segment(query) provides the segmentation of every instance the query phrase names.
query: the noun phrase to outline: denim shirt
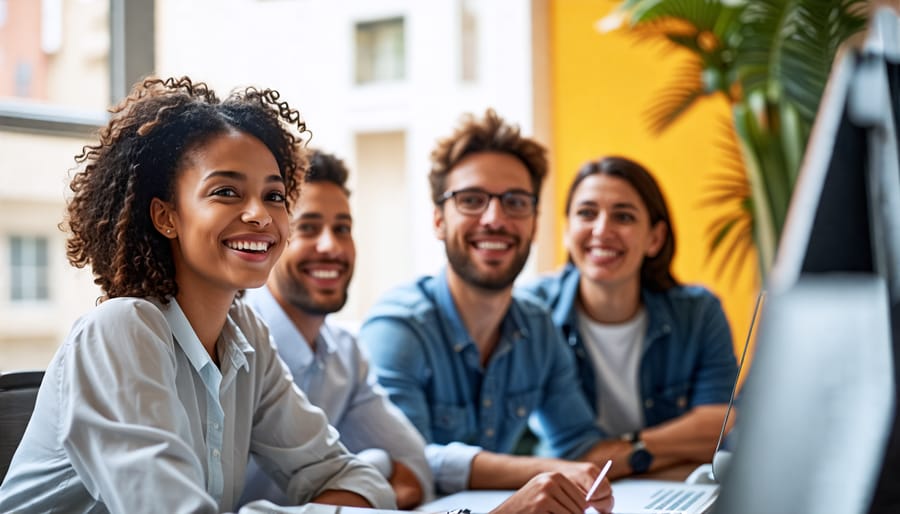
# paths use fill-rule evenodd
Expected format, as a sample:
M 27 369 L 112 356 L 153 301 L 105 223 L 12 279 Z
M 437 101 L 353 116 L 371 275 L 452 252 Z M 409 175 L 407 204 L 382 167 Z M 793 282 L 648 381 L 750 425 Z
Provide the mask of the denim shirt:
M 639 372 L 639 381 L 645 425 L 654 426 L 682 415 L 697 405 L 728 403 L 737 372 L 737 368 L 730 329 L 719 300 L 709 291 L 699 286 L 676 286 L 664 292 L 641 291 L 641 298 L 648 315 L 648 327 Z M 592 409 L 596 409 L 596 382 L 590 356 L 578 331 L 576 301 L 581 274 L 574 265 L 568 263 L 560 273 L 540 279 L 521 288 L 543 301 L 552 311 L 553 320 L 560 329 L 576 360 L 582 388 Z
M 594 423 L 591 408 L 579 389 L 574 363 L 547 311 L 535 301 L 515 296 L 502 322 L 500 340 L 483 369 L 480 363 L 479 351 L 463 324 L 450 293 L 445 270 L 436 277 L 423 277 L 414 283 L 391 291 L 374 308 L 360 329 L 359 341 L 369 351 L 372 368 L 391 399 L 407 416 L 423 435 L 427 443 L 426 452 L 439 491 L 446 493 L 467 488 L 472 458 L 482 450 L 501 453 L 512 453 L 532 414 L 541 428 L 550 452 L 558 457 L 573 458 L 583 454 L 601 440 L 602 434 Z

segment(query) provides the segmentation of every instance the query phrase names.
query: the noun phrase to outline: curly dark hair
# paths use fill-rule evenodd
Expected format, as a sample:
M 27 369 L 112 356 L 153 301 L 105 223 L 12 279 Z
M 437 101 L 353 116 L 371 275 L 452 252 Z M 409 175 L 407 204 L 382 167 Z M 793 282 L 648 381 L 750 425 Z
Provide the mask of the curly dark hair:
M 327 153 L 319 149 L 309 149 L 309 166 L 303 178 L 303 183 L 329 182 L 340 187 L 348 197 L 351 191 L 345 186 L 349 176 L 349 172 L 344 162 L 334 154 Z
M 478 119 L 471 114 L 465 114 L 460 125 L 449 137 L 439 140 L 431 155 L 431 170 L 429 176 L 433 203 L 437 206 L 442 202 L 442 197 L 446 190 L 446 179 L 451 170 L 465 157 L 471 154 L 481 152 L 498 152 L 508 154 L 520 160 L 529 172 L 535 196 L 539 198 L 542 182 L 547 173 L 548 165 L 545 147 L 533 139 L 522 136 L 518 126 L 509 124 L 489 107 L 482 118 Z
M 67 215 L 60 227 L 72 232 L 67 241 L 67 257 L 73 266 L 80 268 L 90 265 L 97 283 L 105 295 L 101 300 L 125 296 L 155 298 L 165 303 L 178 293 L 170 244 L 153 226 L 150 215 L 151 200 L 155 197 L 165 201 L 173 201 L 175 178 L 185 164 L 187 154 L 198 145 L 231 130 L 241 131 L 259 139 L 274 155 L 286 188 L 287 207 L 298 197 L 300 184 L 298 180 L 307 167 L 304 136 L 311 135 L 297 110 L 291 109 L 276 90 L 249 88 L 233 92 L 223 101 L 204 83 L 182 78 L 148 78 L 136 84 L 126 99 L 111 109 L 111 120 L 99 132 L 99 144 L 85 146 L 75 159 L 78 166 L 70 184 L 73 195 L 67 203 Z
M 587 178 L 596 174 L 615 177 L 624 180 L 634 188 L 647 208 L 652 226 L 661 221 L 666 225 L 665 241 L 659 252 L 653 257 L 644 257 L 640 274 L 641 287 L 660 293 L 680 284 L 671 272 L 671 263 L 675 253 L 676 243 L 671 216 L 662 191 L 651 173 L 642 165 L 630 159 L 617 156 L 609 156 L 601 159 L 587 162 L 579 169 L 570 186 L 566 198 L 564 215 L 569 216 L 574 193 L 580 184 Z

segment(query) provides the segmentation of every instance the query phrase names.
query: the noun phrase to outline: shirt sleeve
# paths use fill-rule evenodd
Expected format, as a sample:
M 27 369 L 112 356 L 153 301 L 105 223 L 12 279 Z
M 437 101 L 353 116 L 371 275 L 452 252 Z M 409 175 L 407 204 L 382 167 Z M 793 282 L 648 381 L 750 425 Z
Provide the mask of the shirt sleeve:
M 428 400 L 425 389 L 428 371 L 430 365 L 423 349 L 426 337 L 411 324 L 397 317 L 379 316 L 367 320 L 360 329 L 359 340 L 370 356 L 373 372 L 393 403 L 402 411 L 423 437 L 426 443 L 426 455 L 438 493 L 453 493 L 468 487 L 472 461 L 482 448 L 461 443 L 439 444 L 434 441 Z
M 323 492 L 329 490 L 343 490 L 359 494 L 376 508 L 397 508 L 392 488 L 376 469 L 349 453 L 339 441 L 339 434 L 328 422 L 322 410 L 312 405 L 295 384 L 285 364 L 281 361 L 264 325 L 259 322 L 267 344 L 260 344 L 257 350 L 257 363 L 259 367 L 261 396 L 254 417 L 250 448 L 260 465 L 286 493 L 290 500 L 299 504 L 307 503 Z
M 393 461 L 397 461 L 408 467 L 416 476 L 423 490 L 424 502 L 432 498 L 433 480 L 425 455 L 425 445 L 423 437 L 400 410 L 390 402 L 385 391 L 376 381 L 374 374 L 370 373 L 369 364 L 354 341 L 352 345 L 355 378 L 353 386 L 353 394 L 348 408 L 337 427 L 344 442 L 351 451 L 356 452 L 371 448 L 377 448 L 386 451 Z
M 552 455 L 568 459 L 575 459 L 585 454 L 606 436 L 595 423 L 591 408 L 581 390 L 573 355 L 565 345 L 557 329 L 548 323 L 537 335 L 539 341 L 546 341 L 546 358 L 549 363 L 549 372 L 542 402 L 534 414 L 538 433 L 545 441 Z
M 218 505 L 206 491 L 202 464 L 187 441 L 191 440 L 188 416 L 177 396 L 176 379 L 176 361 L 169 327 L 160 311 L 148 302 L 138 303 L 118 303 L 102 310 L 102 315 L 83 318 L 76 326 L 52 373 L 56 374 L 54 381 L 58 388 L 59 407 L 58 436 L 66 454 L 89 494 L 102 500 L 110 512 L 218 512 Z M 148 494 L 151 490 L 165 494 Z
M 699 314 L 695 319 L 700 327 L 698 333 L 700 349 L 700 360 L 693 386 L 691 406 L 728 403 L 737 372 L 732 336 L 725 314 L 718 299 L 708 292 L 700 304 Z

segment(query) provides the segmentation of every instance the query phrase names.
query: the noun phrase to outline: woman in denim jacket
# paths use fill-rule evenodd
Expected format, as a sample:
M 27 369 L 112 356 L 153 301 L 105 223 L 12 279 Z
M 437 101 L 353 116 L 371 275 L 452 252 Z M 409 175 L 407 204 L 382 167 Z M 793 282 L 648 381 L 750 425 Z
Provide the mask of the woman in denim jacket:
M 610 438 L 596 450 L 605 451 L 615 464 L 610 475 L 615 478 L 691 462 L 710 462 L 737 372 L 730 329 L 718 299 L 703 287 L 680 285 L 669 270 L 675 249 L 675 240 L 667 205 L 652 175 L 640 165 L 622 157 L 607 157 L 581 167 L 567 194 L 565 241 L 570 261 L 560 272 L 524 287 L 550 307 L 554 320 L 576 358 L 583 391 L 595 411 L 597 422 Z

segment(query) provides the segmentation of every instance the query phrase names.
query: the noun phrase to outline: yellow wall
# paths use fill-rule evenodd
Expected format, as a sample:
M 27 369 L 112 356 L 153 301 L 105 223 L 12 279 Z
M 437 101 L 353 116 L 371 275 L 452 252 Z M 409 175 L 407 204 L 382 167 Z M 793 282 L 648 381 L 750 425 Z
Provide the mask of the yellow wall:
M 674 270 L 677 278 L 686 283 L 699 283 L 711 289 L 722 301 L 733 332 L 738 358 L 744 342 L 757 292 L 756 256 L 752 254 L 734 279 L 728 272 L 717 278 L 716 265 L 708 260 L 707 226 L 716 211 L 700 206 L 703 195 L 707 194 L 712 174 L 723 166 L 723 152 L 719 145 L 721 126 L 730 120 L 729 107 L 723 98 L 706 98 L 658 137 L 650 131 L 644 114 L 652 99 L 669 82 L 682 60 L 667 47 L 638 41 L 622 31 L 602 34 L 594 28 L 595 22 L 610 12 L 618 3 L 599 0 L 551 0 L 550 20 L 552 83 L 554 180 L 556 195 L 557 232 L 561 233 L 563 221 L 562 208 L 568 186 L 576 171 L 585 161 L 606 155 L 617 154 L 639 161 L 654 173 L 666 196 L 673 217 L 677 243 Z M 565 258 L 561 243 L 555 260 L 561 264 Z

